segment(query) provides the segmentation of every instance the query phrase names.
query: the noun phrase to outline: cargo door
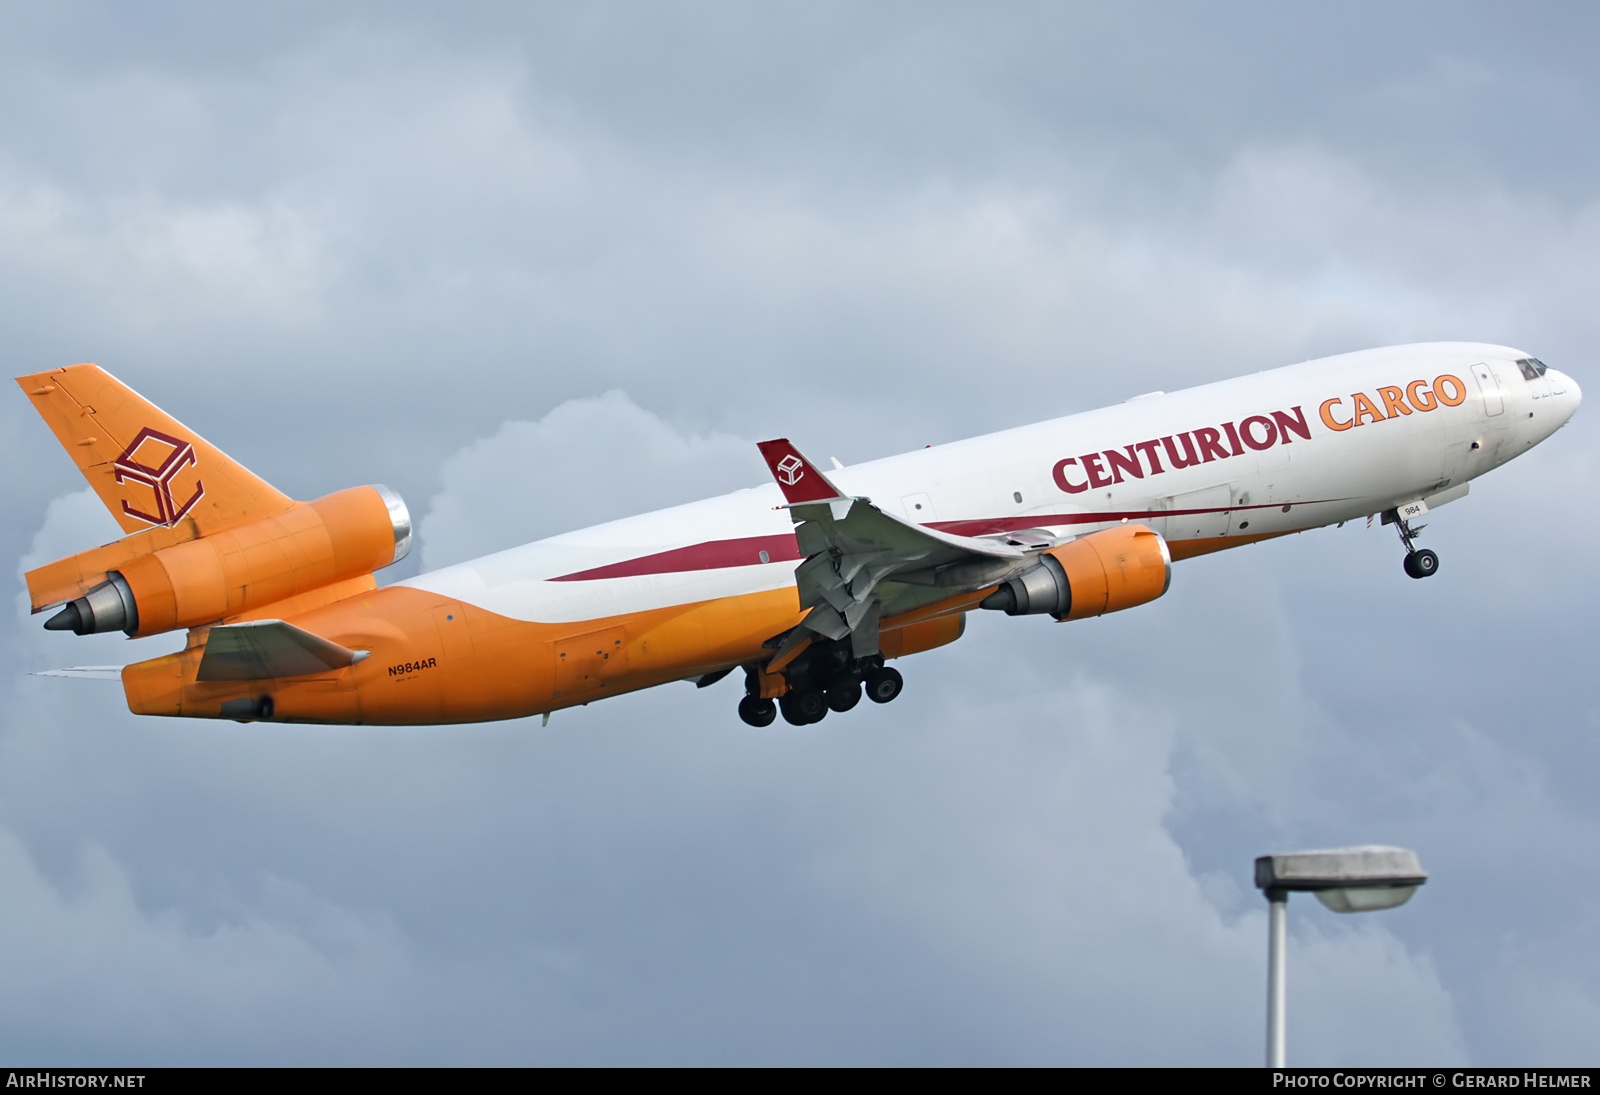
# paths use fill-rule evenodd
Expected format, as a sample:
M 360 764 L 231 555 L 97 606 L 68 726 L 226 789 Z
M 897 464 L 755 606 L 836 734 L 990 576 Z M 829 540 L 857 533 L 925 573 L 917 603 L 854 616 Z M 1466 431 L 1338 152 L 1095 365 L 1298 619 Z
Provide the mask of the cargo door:
M 1165 515 L 1158 530 L 1170 540 L 1202 539 L 1225 536 L 1229 530 L 1233 500 L 1233 487 L 1227 483 L 1218 486 L 1163 498 L 1160 507 Z
M 626 653 L 624 628 L 616 627 L 575 636 L 558 642 L 554 645 L 555 661 L 555 695 L 559 698 L 567 698 L 596 690 L 606 683 L 623 675 L 626 670 Z
M 437 688 L 442 713 L 469 705 L 474 701 L 475 675 L 471 672 L 474 653 L 474 643 L 462 604 L 451 602 L 433 610 L 432 615 L 439 641 L 438 675 L 433 684 Z
M 1504 411 L 1504 403 L 1502 393 L 1496 377 L 1487 364 L 1479 363 L 1470 367 L 1482 395 L 1486 416 L 1498 416 Z
M 445 658 L 451 662 L 464 662 L 474 654 L 474 646 L 465 615 L 459 603 L 451 603 L 434 610 L 433 617 L 439 635 L 441 648 Z

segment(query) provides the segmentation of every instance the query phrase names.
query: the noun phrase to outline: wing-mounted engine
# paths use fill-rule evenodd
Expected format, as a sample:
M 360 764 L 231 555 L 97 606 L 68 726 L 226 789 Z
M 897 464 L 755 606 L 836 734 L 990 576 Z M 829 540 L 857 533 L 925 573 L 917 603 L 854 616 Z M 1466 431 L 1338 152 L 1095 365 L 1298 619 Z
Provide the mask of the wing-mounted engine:
M 405 557 L 410 548 L 411 520 L 400 495 L 384 486 L 362 486 L 345 490 L 230 528 L 160 547 L 138 535 L 52 563 L 25 575 L 36 612 L 80 592 L 46 623 L 46 628 L 85 634 L 116 631 L 139 637 L 230 619 L 280 601 L 371 573 Z
M 997 591 L 979 603 L 981 608 L 1004 611 L 1009 615 L 1048 614 L 1058 620 L 1081 619 L 1134 607 L 1162 596 L 1170 586 L 1171 558 L 1165 539 L 1145 525 L 1130 523 L 1085 536 L 1041 553 L 1036 564 L 1004 581 Z
M 1163 595 L 1170 582 L 1170 554 L 1162 537 L 1145 525 L 1125 524 L 1062 543 L 1049 529 L 1032 529 L 981 537 L 958 536 L 886 514 L 866 498 L 848 496 L 785 438 L 758 444 L 795 520 L 797 545 L 804 560 L 794 571 L 800 609 L 806 612 L 797 625 L 767 641 L 774 654 L 764 662 L 747 666 L 746 696 L 740 705 L 740 717 L 752 725 L 770 725 L 780 709 L 787 721 L 801 725 L 850 708 L 864 695 L 881 704 L 900 694 L 901 678 L 884 660 L 953 641 L 961 635 L 963 613 L 979 606 L 1015 615 L 1047 613 L 1062 621 L 1095 616 L 1145 603 Z

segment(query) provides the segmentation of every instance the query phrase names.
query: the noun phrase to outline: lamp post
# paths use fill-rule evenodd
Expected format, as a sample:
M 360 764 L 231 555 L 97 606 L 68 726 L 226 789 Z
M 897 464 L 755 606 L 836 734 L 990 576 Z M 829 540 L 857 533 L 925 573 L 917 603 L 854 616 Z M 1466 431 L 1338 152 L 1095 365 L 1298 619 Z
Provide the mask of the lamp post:
M 1395 908 L 1407 901 L 1427 878 L 1414 851 L 1386 846 L 1363 846 L 1258 857 L 1255 862 L 1255 882 L 1269 900 L 1269 950 L 1267 1040 L 1267 1067 L 1285 1068 L 1287 903 L 1290 892 L 1312 892 L 1328 908 L 1341 914 Z

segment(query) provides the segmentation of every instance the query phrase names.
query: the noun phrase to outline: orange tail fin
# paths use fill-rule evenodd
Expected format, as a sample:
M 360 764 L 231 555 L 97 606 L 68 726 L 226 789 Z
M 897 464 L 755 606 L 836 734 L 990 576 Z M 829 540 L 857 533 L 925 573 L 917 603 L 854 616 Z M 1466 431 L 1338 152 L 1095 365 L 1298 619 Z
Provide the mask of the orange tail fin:
M 78 364 L 16 379 L 26 394 L 126 534 L 167 528 L 161 539 L 179 541 L 225 529 L 244 521 L 283 513 L 297 504 L 94 364 Z

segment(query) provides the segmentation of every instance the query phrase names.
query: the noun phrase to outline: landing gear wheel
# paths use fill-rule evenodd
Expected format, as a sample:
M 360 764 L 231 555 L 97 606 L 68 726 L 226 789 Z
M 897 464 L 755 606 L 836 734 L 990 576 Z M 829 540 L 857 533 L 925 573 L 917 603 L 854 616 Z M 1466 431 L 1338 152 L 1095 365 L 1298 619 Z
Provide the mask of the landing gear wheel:
M 878 704 L 888 703 L 899 695 L 903 687 L 903 676 L 896 670 L 889 667 L 881 667 L 869 673 L 866 678 L 865 687 L 867 698 Z
M 827 705 L 831 710 L 841 713 L 849 711 L 860 702 L 863 692 L 861 683 L 849 677 L 844 677 L 829 683 L 825 691 Z
M 779 707 L 786 721 L 793 725 L 801 726 L 819 722 L 828 714 L 828 706 L 823 694 L 817 690 L 790 691 L 780 698 Z
M 738 704 L 739 717 L 747 724 L 755 727 L 765 727 L 771 725 L 777 717 L 777 705 L 770 699 L 746 695 Z
M 1420 549 L 1407 554 L 1404 560 L 1404 569 L 1407 575 L 1415 579 L 1427 578 L 1437 572 L 1439 561 L 1437 554 L 1429 549 Z
M 1406 574 L 1415 579 L 1425 578 L 1433 575 L 1438 569 L 1439 561 L 1437 554 L 1431 550 L 1414 548 L 1414 539 L 1426 526 L 1419 525 L 1413 527 L 1408 519 L 1399 518 L 1397 510 L 1386 511 L 1384 518 L 1385 523 L 1395 522 L 1400 539 L 1407 550 L 1403 565 Z

